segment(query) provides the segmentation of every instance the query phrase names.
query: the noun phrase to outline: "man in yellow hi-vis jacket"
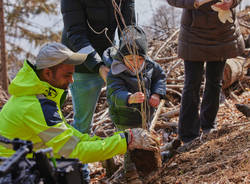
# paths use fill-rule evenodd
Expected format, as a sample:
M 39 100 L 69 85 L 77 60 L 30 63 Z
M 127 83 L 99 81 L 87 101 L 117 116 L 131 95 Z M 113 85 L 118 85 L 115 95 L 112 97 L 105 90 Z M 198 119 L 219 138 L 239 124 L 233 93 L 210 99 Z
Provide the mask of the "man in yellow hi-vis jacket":
M 81 133 L 66 123 L 60 108 L 66 90 L 69 84 L 73 82 L 74 65 L 80 64 L 85 61 L 88 55 L 74 53 L 60 43 L 50 43 L 43 46 L 39 52 L 34 65 L 27 61 L 25 61 L 23 66 L 11 83 L 9 87 L 9 92 L 12 96 L 4 106 L 0 113 L 0 135 L 10 139 L 17 138 L 25 140 L 29 140 L 33 142 L 35 150 L 52 146 L 55 157 L 75 158 L 79 159 L 82 163 L 88 163 L 107 159 L 119 154 L 124 154 L 129 149 L 136 149 L 152 150 L 157 149 L 157 141 L 145 131 L 141 129 L 133 129 L 122 132 L 118 132 L 110 137 L 103 139 L 96 136 L 90 137 L 89 135 Z M 14 152 L 6 145 L 0 144 L 0 156 L 11 156 Z

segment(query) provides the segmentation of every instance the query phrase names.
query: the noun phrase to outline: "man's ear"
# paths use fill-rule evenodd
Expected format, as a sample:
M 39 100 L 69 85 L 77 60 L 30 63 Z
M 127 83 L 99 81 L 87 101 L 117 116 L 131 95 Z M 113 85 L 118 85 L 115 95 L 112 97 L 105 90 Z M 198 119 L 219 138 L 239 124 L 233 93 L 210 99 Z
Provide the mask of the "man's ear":
M 50 68 L 47 68 L 43 69 L 42 73 L 42 77 L 44 81 L 48 82 L 52 79 L 53 75 L 52 74 L 52 70 L 48 69 Z

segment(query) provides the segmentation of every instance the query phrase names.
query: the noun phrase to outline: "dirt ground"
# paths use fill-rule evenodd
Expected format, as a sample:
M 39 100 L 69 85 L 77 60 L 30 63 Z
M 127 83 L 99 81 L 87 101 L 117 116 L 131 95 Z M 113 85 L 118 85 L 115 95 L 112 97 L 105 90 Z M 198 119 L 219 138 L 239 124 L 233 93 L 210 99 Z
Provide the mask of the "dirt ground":
M 210 135 L 206 141 L 207 142 L 200 143 L 193 149 L 184 153 L 178 154 L 161 168 L 159 170 L 156 176 L 153 176 L 149 183 L 156 184 L 190 184 L 202 183 L 211 184 L 231 184 L 239 183 L 246 184 L 250 183 L 250 123 L 249 119 L 236 109 L 235 104 L 250 104 L 250 92 L 248 87 L 247 90 L 238 96 L 236 94 L 233 99 L 227 98 L 221 105 L 217 117 L 218 131 Z M 105 171 L 100 162 L 89 164 L 91 172 L 92 184 L 107 183 L 112 182 L 105 175 Z M 170 120 L 173 121 L 178 121 L 178 116 Z M 115 157 L 120 161 L 120 165 L 122 162 L 121 157 Z M 250 84 L 248 80 L 247 84 Z
M 174 184 L 195 184 L 199 183 L 214 184 L 250 184 L 250 119 L 245 116 L 235 108 L 235 104 L 239 103 L 244 104 L 250 104 L 250 81 L 248 76 L 247 81 L 244 81 L 245 88 L 241 94 L 239 89 L 242 88 L 241 83 L 231 87 L 226 93 L 229 91 L 233 92 L 227 97 L 225 102 L 221 104 L 217 117 L 218 127 L 218 132 L 212 134 L 207 141 L 190 151 L 185 153 L 179 154 L 169 163 L 165 167 L 157 179 L 151 182 L 157 184 L 164 183 Z M 250 36 L 250 31 L 249 23 L 250 17 L 250 6 L 246 9 L 238 14 L 239 21 L 241 26 L 241 30 L 245 38 Z M 249 40 L 247 45 L 249 48 Z M 245 57 L 249 59 L 249 55 Z
M 250 93 L 249 89 L 233 99 L 227 99 L 220 107 L 217 118 L 218 126 L 218 132 L 212 134 L 207 141 L 188 152 L 176 155 L 169 163 L 165 164 L 156 177 L 149 183 L 156 184 L 194 184 L 198 183 L 215 184 L 250 184 L 250 120 L 235 108 L 235 103 L 250 104 Z M 89 164 L 91 172 L 91 184 L 108 183 L 105 174 L 105 170 L 100 162 L 99 162 Z M 1 93 L 1 98 L 4 103 L 6 100 L 6 95 Z M 176 117 L 173 121 L 177 121 Z
M 163 183 L 161 184 L 170 183 L 182 184 L 187 183 L 202 183 L 217 184 L 242 183 L 246 184 L 250 183 L 250 121 L 237 110 L 234 105 L 236 103 L 249 103 L 250 99 L 250 92 L 247 92 L 238 97 L 239 101 L 232 100 L 228 100 L 228 106 L 224 105 L 221 105 L 218 115 L 218 132 L 213 134 L 209 137 L 208 141 L 202 144 L 197 148 L 185 153 L 179 154 L 167 165 L 158 178 L 152 183 Z

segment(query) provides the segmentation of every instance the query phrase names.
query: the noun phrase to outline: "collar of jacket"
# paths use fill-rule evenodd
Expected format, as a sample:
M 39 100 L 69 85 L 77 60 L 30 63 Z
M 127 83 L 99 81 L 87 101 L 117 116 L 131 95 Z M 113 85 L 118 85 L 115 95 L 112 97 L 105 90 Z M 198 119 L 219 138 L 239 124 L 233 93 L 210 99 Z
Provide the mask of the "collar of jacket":
M 47 98 L 52 101 L 56 102 L 56 104 L 60 105 L 60 101 L 64 91 L 63 89 L 56 88 L 54 87 L 48 83 L 40 80 L 34 70 L 34 66 L 27 60 L 25 60 L 23 66 L 19 71 L 16 76 L 12 81 L 8 88 L 9 94 L 13 95 L 14 96 L 25 96 L 38 95 L 42 94 Z

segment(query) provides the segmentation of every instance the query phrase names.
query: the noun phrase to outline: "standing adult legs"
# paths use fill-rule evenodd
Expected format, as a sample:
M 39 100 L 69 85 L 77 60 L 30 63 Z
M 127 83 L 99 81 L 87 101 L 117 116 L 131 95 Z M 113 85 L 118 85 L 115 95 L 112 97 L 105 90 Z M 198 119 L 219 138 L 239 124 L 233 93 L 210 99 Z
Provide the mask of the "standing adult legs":
M 95 110 L 96 105 L 104 82 L 101 77 L 97 74 L 93 73 L 75 73 L 74 76 L 74 83 L 70 86 L 70 90 L 72 95 L 73 106 L 74 110 L 74 119 L 73 126 L 78 130 L 83 133 L 89 133 L 90 128 Z
M 222 84 L 223 73 L 225 64 L 225 61 L 219 61 L 211 62 L 211 61 L 206 63 L 206 78 L 205 89 L 203 95 L 200 112 L 200 121 L 202 130 L 209 130 L 215 128 L 216 128 L 216 117 L 219 107 L 219 101 Z
M 204 71 L 204 62 L 192 61 L 184 61 L 184 67 L 185 75 L 184 88 L 182 94 L 181 106 L 179 119 L 178 130 L 179 139 L 185 143 L 190 141 L 194 139 L 199 136 L 200 125 L 199 118 L 199 112 L 198 114 L 200 99 L 200 89 L 202 78 Z

